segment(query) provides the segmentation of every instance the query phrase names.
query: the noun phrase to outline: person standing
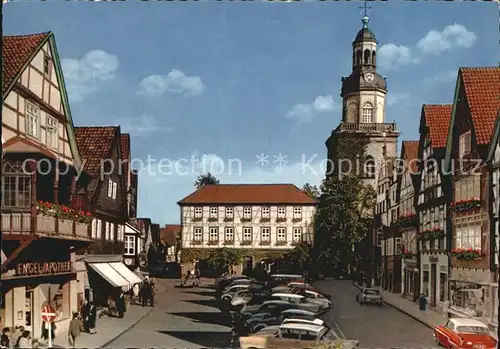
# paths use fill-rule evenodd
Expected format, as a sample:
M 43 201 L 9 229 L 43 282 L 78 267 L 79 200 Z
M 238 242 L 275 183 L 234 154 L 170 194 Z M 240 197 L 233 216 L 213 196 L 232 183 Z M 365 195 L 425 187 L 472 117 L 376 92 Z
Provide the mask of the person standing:
M 117 310 L 119 318 L 123 318 L 124 317 L 125 307 L 125 300 L 124 295 L 122 291 L 120 291 L 116 303 Z
M 10 342 L 10 346 L 11 348 L 15 348 L 15 344 L 16 345 L 18 340 L 22 335 L 22 334 L 25 330 L 26 329 L 22 326 L 16 326 L 14 333 L 11 335 Z
M 147 303 L 151 296 L 150 297 L 151 291 L 151 286 L 148 275 L 146 276 L 144 280 L 144 282 L 142 286 L 142 303 L 143 307 L 147 305 Z
M 81 316 L 83 320 L 84 327 L 84 331 L 89 332 L 89 318 L 90 304 L 86 298 L 85 297 L 81 310 Z
M 21 336 L 18 340 L 15 347 L 18 348 L 32 348 L 32 343 L 30 335 L 30 331 L 25 330 Z
M 97 332 L 96 329 L 96 322 L 97 310 L 94 303 L 92 302 L 89 303 L 88 322 L 89 333 L 94 334 Z
M 11 333 L 10 328 L 6 327 L 4 329 L 3 327 L 2 334 L 0 340 L 0 347 L 3 348 L 8 348 L 10 347 L 10 343 Z
M 73 312 L 73 317 L 69 325 L 68 332 L 68 337 L 69 343 L 72 348 L 75 348 L 76 344 L 76 339 L 81 333 L 84 329 L 84 326 L 82 321 L 80 320 L 79 315 L 76 311 L 74 314 Z
M 427 298 L 424 293 L 421 293 L 420 297 L 419 298 L 419 307 L 420 311 L 426 311 L 427 303 Z

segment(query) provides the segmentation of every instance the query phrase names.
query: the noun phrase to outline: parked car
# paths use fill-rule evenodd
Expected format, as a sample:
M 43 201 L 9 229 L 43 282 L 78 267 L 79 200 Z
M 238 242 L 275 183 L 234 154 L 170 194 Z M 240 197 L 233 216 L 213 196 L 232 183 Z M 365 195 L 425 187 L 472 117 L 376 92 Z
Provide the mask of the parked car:
M 164 277 L 167 278 L 181 278 L 181 268 L 179 264 L 174 262 L 166 262 L 162 263 L 148 267 L 147 271 L 150 276 L 160 278 Z
M 380 307 L 383 303 L 383 298 L 381 293 L 380 290 L 373 288 L 363 288 L 357 296 L 356 300 L 362 305 L 366 303 L 375 303 L 379 305 Z
M 269 289 L 263 288 L 255 288 L 251 286 L 247 289 L 242 290 L 236 293 L 232 298 L 231 302 L 237 302 L 240 304 L 242 303 L 250 305 L 254 305 L 261 304 L 266 301 L 271 299 L 271 293 Z
M 353 340 L 347 340 L 339 339 L 335 332 L 328 328 L 320 325 L 295 323 L 281 324 L 276 330 L 272 327 L 264 330 L 253 335 L 244 337 L 240 337 L 240 349 L 247 349 L 253 348 L 260 349 L 276 349 L 280 348 L 302 349 L 322 342 L 334 345 L 338 344 L 340 348 L 354 348 L 358 346 L 360 342 Z
M 249 284 L 239 284 L 231 286 L 229 288 L 225 289 L 223 294 L 221 296 L 221 300 L 226 301 L 230 301 L 233 297 L 236 294 L 240 291 L 246 290 L 250 288 L 252 286 Z
M 315 303 L 320 304 L 326 309 L 331 309 L 332 305 L 331 301 L 321 294 L 317 292 L 308 290 L 305 290 L 298 288 L 294 289 L 292 289 L 292 293 L 304 296 L 308 301 Z
M 484 323 L 476 319 L 470 318 L 451 318 L 445 325 L 434 327 L 434 337 L 437 344 L 445 347 L 446 348 L 471 348 L 492 349 L 497 348 L 497 340 L 491 336 L 488 326 Z
M 269 326 L 274 326 L 282 324 L 284 320 L 293 319 L 297 319 L 312 320 L 316 319 L 316 315 L 313 313 L 305 310 L 299 309 L 289 309 L 278 313 L 271 314 L 269 313 L 258 313 L 253 316 L 245 321 L 244 328 L 250 333 L 254 333 L 259 331 L 263 328 Z
M 248 319 L 255 314 L 260 313 L 268 313 L 272 315 L 276 315 L 286 310 L 291 309 L 299 309 L 297 305 L 289 302 L 278 300 L 270 300 L 258 305 L 246 305 L 243 307 L 241 312 L 244 319 Z
M 289 283 L 288 284 L 276 287 L 273 288 L 273 292 L 290 292 L 292 289 L 297 288 L 305 289 L 314 290 L 316 291 L 315 287 L 307 283 L 294 281 Z
M 302 295 L 290 293 L 273 293 L 272 298 L 289 302 L 296 305 L 300 309 L 310 311 L 316 314 L 320 314 L 324 312 L 325 309 L 322 304 L 318 304 L 315 300 L 310 300 Z
M 282 285 L 286 285 L 291 282 L 294 281 L 299 281 L 303 280 L 303 276 L 296 274 L 271 274 L 269 282 L 268 280 L 268 284 L 272 289 L 272 287 L 276 287 Z

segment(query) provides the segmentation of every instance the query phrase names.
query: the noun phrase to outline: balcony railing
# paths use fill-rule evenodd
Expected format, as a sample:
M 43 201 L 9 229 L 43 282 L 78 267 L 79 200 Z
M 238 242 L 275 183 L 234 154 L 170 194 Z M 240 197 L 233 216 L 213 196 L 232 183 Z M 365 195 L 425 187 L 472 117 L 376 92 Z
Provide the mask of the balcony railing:
M 386 132 L 388 133 L 393 132 L 398 132 L 396 128 L 396 123 L 340 123 L 340 131 L 368 132 Z
M 40 235 L 47 236 L 78 239 L 89 239 L 88 224 L 76 222 L 71 220 L 64 220 L 50 216 L 40 215 L 40 214 L 36 216 L 36 232 L 31 223 L 31 213 L 2 213 L 2 233 L 5 234 Z

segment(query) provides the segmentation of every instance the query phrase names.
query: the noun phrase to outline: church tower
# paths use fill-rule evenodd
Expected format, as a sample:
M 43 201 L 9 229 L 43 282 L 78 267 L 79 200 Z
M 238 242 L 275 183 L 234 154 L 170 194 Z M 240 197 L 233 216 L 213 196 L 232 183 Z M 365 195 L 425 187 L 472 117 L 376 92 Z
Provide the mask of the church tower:
M 342 117 L 341 123 L 332 133 L 326 142 L 329 162 L 326 175 L 337 175 L 336 171 L 340 159 L 334 159 L 339 136 L 344 133 L 353 133 L 366 139 L 368 143 L 365 164 L 361 163 L 359 174 L 365 183 L 371 185 L 376 189 L 378 170 L 386 157 L 396 157 L 398 133 L 395 123 L 385 123 L 385 112 L 387 89 L 386 80 L 376 71 L 377 43 L 375 36 L 368 26 L 369 18 L 366 14 L 362 19 L 362 27 L 357 34 L 352 44 L 352 73 L 347 77 L 342 77 L 341 96 L 343 100 Z

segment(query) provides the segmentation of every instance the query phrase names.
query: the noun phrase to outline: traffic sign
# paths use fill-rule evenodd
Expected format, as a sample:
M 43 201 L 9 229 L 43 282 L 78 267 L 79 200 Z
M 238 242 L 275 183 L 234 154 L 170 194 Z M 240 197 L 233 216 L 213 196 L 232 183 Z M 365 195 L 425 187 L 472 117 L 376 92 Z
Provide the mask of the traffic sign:
M 56 316 L 55 310 L 49 305 L 45 305 L 47 306 L 42 307 L 41 313 L 42 317 L 42 320 L 47 323 L 52 323 L 54 320 Z

